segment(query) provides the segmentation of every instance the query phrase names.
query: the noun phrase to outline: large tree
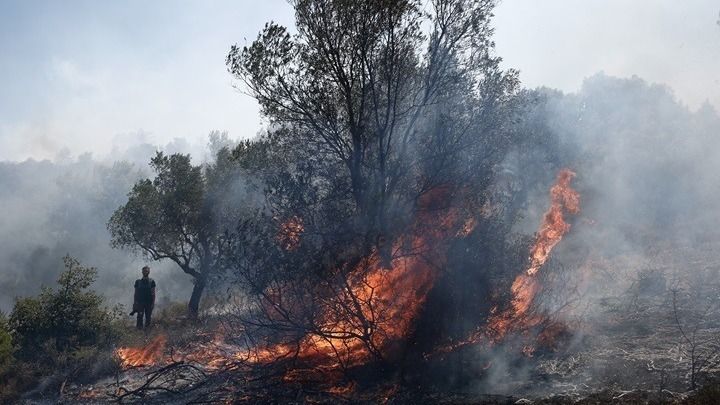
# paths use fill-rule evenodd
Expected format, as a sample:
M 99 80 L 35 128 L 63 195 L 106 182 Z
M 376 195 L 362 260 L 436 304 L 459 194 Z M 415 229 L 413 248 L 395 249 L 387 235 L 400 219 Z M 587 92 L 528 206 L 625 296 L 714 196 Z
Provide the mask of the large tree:
M 257 100 L 274 129 L 274 139 L 313 166 L 314 185 L 324 185 L 324 193 L 345 198 L 352 205 L 356 224 L 367 248 L 381 240 L 394 238 L 393 232 L 401 228 L 390 223 L 402 213 L 410 212 L 421 194 L 440 184 L 451 181 L 462 188 L 464 179 L 482 179 L 499 159 L 507 143 L 501 128 L 505 121 L 501 116 L 515 97 L 518 81 L 514 71 L 502 71 L 499 66 L 500 59 L 494 56 L 489 22 L 495 1 L 489 0 L 434 0 L 427 8 L 417 0 L 297 0 L 291 2 L 295 9 L 297 35 L 291 35 L 286 28 L 269 22 L 253 43 L 243 48 L 233 45 L 227 59 L 228 68 L 242 84 L 242 88 Z
M 229 237 L 220 216 L 222 197 L 218 195 L 228 189 L 228 181 L 232 178 L 229 174 L 232 169 L 227 149 L 221 149 L 214 164 L 204 166 L 191 164 L 190 155 L 174 154 L 167 156 L 160 152 L 149 162 L 157 175 L 152 179 L 145 179 L 137 182 L 129 193 L 127 203 L 117 209 L 108 223 L 113 246 L 119 248 L 130 248 L 141 252 L 154 260 L 168 259 L 177 264 L 182 271 L 193 277 L 194 285 L 188 306 L 191 315 L 197 315 L 202 294 L 210 278 L 217 272 L 220 260 L 226 249 Z
M 254 236 L 236 243 L 229 262 L 246 291 L 237 314 L 245 332 L 258 328 L 260 337 L 270 329 L 272 338 L 296 344 L 308 335 L 331 343 L 341 360 L 359 340 L 377 359 L 384 355 L 377 343 L 399 319 L 378 308 L 388 308 L 379 294 L 367 293 L 357 285 L 373 285 L 366 277 L 375 273 L 377 261 L 395 277 L 394 258 L 421 257 L 434 267 L 442 266 L 446 243 L 431 238 L 416 246 L 402 236 L 434 233 L 440 226 L 437 219 L 460 205 L 470 210 L 482 206 L 493 174 L 517 134 L 512 120 L 520 97 L 516 72 L 501 70 L 499 57 L 494 56 L 489 22 L 495 2 L 487 0 L 436 0 L 427 5 L 416 0 L 292 0 L 296 15 L 296 34 L 274 23 L 268 23 L 254 42 L 245 47 L 232 46 L 227 59 L 228 68 L 240 82 L 239 87 L 257 100 L 270 125 L 267 137 L 257 144 L 242 145 L 235 150 L 238 161 L 263 177 L 270 215 L 268 221 L 257 220 L 242 234 Z M 287 225 L 300 230 L 299 244 L 277 243 Z

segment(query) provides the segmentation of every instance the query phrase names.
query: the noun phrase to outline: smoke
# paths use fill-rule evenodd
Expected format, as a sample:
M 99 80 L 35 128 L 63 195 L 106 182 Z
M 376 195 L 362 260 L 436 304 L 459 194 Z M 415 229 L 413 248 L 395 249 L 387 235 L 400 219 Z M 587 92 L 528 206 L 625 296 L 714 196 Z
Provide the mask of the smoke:
M 190 145 L 181 138 L 161 147 L 144 142 L 143 133 L 125 136 L 135 142 L 116 147 L 110 157 L 98 159 L 87 153 L 73 158 L 67 149 L 52 160 L 35 161 L 31 159 L 21 162 L 0 162 L 0 205 L 3 209 L 0 225 L 0 311 L 10 311 L 16 297 L 38 294 L 42 286 L 53 286 L 63 268 L 62 257 L 68 254 L 80 260 L 84 265 L 98 267 L 98 279 L 93 288 L 106 296 L 110 304 L 121 303 L 127 306 L 131 305 L 133 281 L 140 277 L 140 268 L 147 263 L 152 267 L 152 276 L 158 282 L 158 306 L 173 301 L 185 301 L 192 287 L 191 280 L 183 274 L 170 262 L 149 263 L 141 256 L 126 251 L 111 249 L 106 223 L 114 211 L 127 201 L 127 194 L 137 180 L 150 176 L 148 162 L 158 149 L 170 153 L 192 153 L 196 160 L 209 161 L 221 147 L 233 145 L 225 133 L 212 132 L 207 146 Z
M 631 252 L 648 254 L 648 247 L 661 240 L 677 245 L 697 243 L 712 236 L 720 223 L 720 214 L 715 208 L 720 197 L 720 179 L 716 174 L 720 165 L 716 152 L 720 142 L 720 117 L 710 104 L 706 103 L 694 112 L 678 101 L 667 86 L 648 83 L 637 77 L 625 79 L 610 77 L 600 73 L 587 79 L 577 93 L 564 94 L 556 90 L 541 88 L 532 93 L 540 100 L 525 113 L 521 126 L 529 141 L 524 149 L 518 148 L 507 156 L 504 164 L 517 184 L 519 204 L 523 205 L 521 215 L 514 219 L 514 231 L 524 234 L 533 234 L 548 204 L 547 189 L 558 167 L 569 167 L 579 174 L 574 182 L 581 195 L 581 213 L 569 235 L 558 248 L 554 256 L 559 256 L 566 246 L 583 246 L 599 253 L 610 255 Z
M 515 207 L 504 211 L 502 221 L 512 223 L 511 236 L 532 237 L 549 203 L 548 190 L 559 168 L 568 167 L 578 174 L 572 186 L 581 193 L 580 214 L 572 220 L 570 231 L 554 250 L 543 274 L 540 310 L 557 315 L 567 324 L 580 318 L 606 321 L 602 301 L 621 296 L 636 285 L 666 297 L 672 284 L 668 273 L 668 283 L 638 284 L 647 267 L 667 268 L 676 278 L 691 275 L 699 266 L 677 253 L 690 246 L 699 251 L 718 238 L 720 189 L 718 150 L 720 143 L 720 116 L 709 103 L 693 112 L 675 98 L 671 89 L 636 78 L 621 79 L 599 74 L 587 79 L 579 92 L 567 94 L 544 88 L 529 92 L 538 100 L 526 107 L 517 128 L 527 136 L 526 142 L 512 149 L 495 175 L 492 191 L 498 203 Z M 157 148 L 139 138 L 113 153 L 113 159 L 98 160 L 87 154 L 72 158 L 67 154 L 50 161 L 0 162 L 0 200 L 4 219 L 0 224 L 0 310 L 11 309 L 14 297 L 39 293 L 41 285 L 53 285 L 63 265 L 60 259 L 66 252 L 100 271 L 95 288 L 111 301 L 129 304 L 132 284 L 145 260 L 126 252 L 111 249 L 105 224 L 114 210 L 126 201 L 126 194 L 136 180 L 149 176 L 146 164 Z M 606 360 L 576 356 L 564 363 L 519 364 L 501 348 L 482 354 L 490 360 L 473 364 L 474 372 L 485 377 L 484 389 L 497 393 L 501 382 L 508 393 L 518 389 L 506 376 L 512 374 L 514 381 L 528 381 L 542 369 L 583 368 L 586 376 L 596 376 L 608 371 Z M 449 287 L 434 292 L 459 294 L 458 302 L 482 316 L 491 309 L 477 310 L 489 301 L 492 272 L 500 272 L 493 255 L 506 252 L 487 243 L 482 253 L 466 249 L 451 260 L 476 272 L 445 281 Z M 154 277 L 158 282 L 159 302 L 185 300 L 192 282 L 170 263 L 152 264 Z M 239 205 L 262 206 L 261 195 L 251 193 L 247 184 L 239 178 L 223 193 L 216 195 L 221 210 L 231 212 Z M 213 133 L 206 153 L 180 139 L 162 148 L 168 153 L 194 151 L 197 160 L 210 161 L 220 148 L 231 143 L 225 135 Z M 568 346 L 575 348 L 585 346 L 587 336 L 578 331 Z M 504 258 L 517 274 L 524 270 L 519 260 Z M 477 318 L 459 330 L 457 336 L 481 323 Z M 418 328 L 421 332 L 439 324 Z
M 687 358 L 680 355 L 684 344 L 673 318 L 673 293 L 686 294 L 679 322 L 703 323 L 700 331 L 715 322 L 715 313 L 707 310 L 707 303 L 716 300 L 720 285 L 712 275 L 717 273 L 720 186 L 718 151 L 720 146 L 720 116 L 709 102 L 694 111 L 679 101 L 668 86 L 649 83 L 637 77 L 617 78 L 600 73 L 586 79 L 579 92 L 566 94 L 545 87 L 534 91 L 537 101 L 525 114 L 521 125 L 529 140 L 530 149 L 517 149 L 506 157 L 504 164 L 518 185 L 522 208 L 513 225 L 514 232 L 531 236 L 548 205 L 547 188 L 556 167 L 569 167 L 578 174 L 573 185 L 581 195 L 580 214 L 571 221 L 571 230 L 553 252 L 550 260 L 541 273 L 543 288 L 535 308 L 570 325 L 574 335 L 564 349 L 573 355 L 565 357 L 557 353 L 538 360 L 538 369 L 554 369 L 553 382 L 577 383 L 592 381 L 596 388 L 613 384 L 624 388 L 657 387 L 658 378 L 646 364 L 662 364 L 674 373 L 671 379 L 677 389 L 683 388 Z M 620 364 L 629 375 L 621 378 L 615 370 Z M 508 361 L 502 356 L 498 356 L 496 362 Z M 515 378 L 523 379 L 524 370 Z M 562 368 L 571 363 L 571 369 Z

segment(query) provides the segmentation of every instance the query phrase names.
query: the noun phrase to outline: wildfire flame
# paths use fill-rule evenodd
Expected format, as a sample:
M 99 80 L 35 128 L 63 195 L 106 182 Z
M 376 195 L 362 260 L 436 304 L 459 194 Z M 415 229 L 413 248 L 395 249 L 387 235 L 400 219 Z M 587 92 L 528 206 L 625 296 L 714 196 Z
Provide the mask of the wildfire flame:
M 531 263 L 526 272 L 529 276 L 534 275 L 547 260 L 551 251 L 569 230 L 571 226 L 564 220 L 564 213 L 575 214 L 579 213 L 579 194 L 571 187 L 570 182 L 577 174 L 566 168 L 559 172 L 556 182 L 550 190 L 551 206 L 546 213 L 535 243 L 531 251 Z
M 565 220 L 565 214 L 577 214 L 579 210 L 580 197 L 578 192 L 571 187 L 570 183 L 576 174 L 566 167 L 559 172 L 555 183 L 550 190 L 551 206 L 545 214 L 530 255 L 530 264 L 527 270 L 516 277 L 511 287 L 512 299 L 511 308 L 504 312 L 491 318 L 490 323 L 491 328 L 501 337 L 513 323 L 524 318 L 531 306 L 533 301 L 541 286 L 536 276 L 538 272 L 548 259 L 552 250 L 569 230 L 571 226 Z
M 421 198 L 414 226 L 392 243 L 392 256 L 388 261 L 378 247 L 347 274 L 344 285 L 329 301 L 328 310 L 320 315 L 319 332 L 308 334 L 299 342 L 299 347 L 281 344 L 273 346 L 244 349 L 225 343 L 221 334 L 181 356 L 185 360 L 201 363 L 210 368 L 224 367 L 237 360 L 249 363 L 266 363 L 295 352 L 298 359 L 316 359 L 315 367 L 326 375 L 331 375 L 339 360 L 348 365 L 364 362 L 374 354 L 386 355 L 395 344 L 407 336 L 435 281 L 438 270 L 444 266 L 450 239 L 468 236 L 476 225 L 476 220 L 465 211 L 448 205 L 452 192 L 452 187 L 439 187 Z M 530 266 L 515 278 L 511 288 L 512 298 L 511 305 L 504 311 L 493 309 L 486 332 L 479 331 L 466 340 L 438 350 L 444 352 L 482 340 L 496 341 L 518 325 L 533 325 L 535 321 L 526 316 L 541 286 L 536 275 L 549 257 L 552 250 L 571 227 L 565 220 L 565 215 L 579 213 L 579 194 L 569 185 L 575 174 L 570 169 L 562 169 L 550 191 L 551 206 L 545 215 L 530 253 Z M 158 364 L 162 359 L 166 338 L 160 335 L 143 348 L 122 348 L 115 351 L 124 368 Z M 304 227 L 301 217 L 293 217 L 281 224 L 277 239 L 283 248 L 290 250 L 298 248 Z M 313 372 L 306 370 L 287 373 L 286 379 L 302 378 Z M 348 311 L 350 307 L 357 317 L 338 316 L 337 311 Z M 535 349 L 527 345 L 522 352 L 530 358 Z
M 242 349 L 225 343 L 219 334 L 207 344 L 198 345 L 189 354 L 175 353 L 178 357 L 203 364 L 209 368 L 220 368 L 236 360 L 249 363 L 266 363 L 297 351 L 297 358 L 318 360 L 313 363 L 327 371 L 336 367 L 339 359 L 347 365 L 363 362 L 373 355 L 388 353 L 392 345 L 406 337 L 434 282 L 438 271 L 445 263 L 448 243 L 452 238 L 467 236 L 477 224 L 474 218 L 468 218 L 467 211 L 448 205 L 452 199 L 453 187 L 437 187 L 419 199 L 418 212 L 411 230 L 394 241 L 389 265 L 379 247 L 375 249 L 345 276 L 346 282 L 329 301 L 328 310 L 319 316 L 319 332 L 306 335 L 299 345 L 279 345 Z M 125 367 L 148 365 L 160 362 L 165 343 L 165 337 L 159 337 L 145 348 L 122 348 L 116 352 Z M 293 217 L 281 224 L 276 240 L 284 248 L 290 250 L 297 248 L 304 228 L 301 217 Z M 341 316 L 343 311 L 355 311 L 355 317 Z M 286 378 L 294 377 L 291 372 Z
M 463 237 L 468 235 L 476 225 L 475 218 L 468 218 L 463 210 L 448 205 L 453 189 L 449 187 L 439 187 L 424 195 L 419 201 L 419 210 L 412 230 L 394 242 L 392 249 L 392 257 L 388 266 L 377 248 L 349 274 L 347 285 L 335 298 L 330 308 L 341 308 L 354 307 L 362 322 L 330 312 L 321 315 L 322 333 L 308 335 L 301 344 L 300 356 L 315 355 L 344 358 L 348 363 L 364 362 L 373 354 L 387 354 L 389 346 L 406 337 L 436 278 L 438 269 L 444 265 L 449 241 L 454 237 Z M 363 338 L 346 338 L 349 336 L 367 337 Z
M 157 335 L 147 346 L 140 348 L 129 347 L 116 349 L 115 353 L 120 361 L 123 368 L 137 367 L 154 365 L 162 358 L 167 339 L 164 335 Z
M 527 317 L 528 313 L 535 297 L 541 288 L 539 281 L 536 276 L 538 272 L 548 259 L 552 250 L 569 230 L 571 226 L 565 221 L 564 214 L 578 214 L 580 200 L 578 192 L 573 189 L 570 183 L 576 174 L 566 167 L 559 172 L 555 183 L 550 190 L 551 206 L 545 214 L 534 244 L 530 252 L 530 264 L 528 268 L 516 277 L 511 287 L 512 300 L 509 308 L 503 311 L 498 312 L 498 306 L 494 306 L 491 310 L 487 330 L 478 329 L 467 338 L 438 348 L 425 356 L 451 352 L 461 347 L 482 342 L 492 343 L 501 340 L 510 329 L 530 326 L 538 324 L 542 319 L 538 317 Z M 535 349 L 531 344 L 522 348 L 522 353 L 527 357 L 532 357 Z M 541 335 L 540 340 L 546 338 Z
M 280 224 L 278 232 L 276 236 L 277 241 L 284 250 L 294 250 L 298 248 L 300 244 L 301 236 L 304 231 L 304 224 L 302 218 L 295 216 L 293 216 Z

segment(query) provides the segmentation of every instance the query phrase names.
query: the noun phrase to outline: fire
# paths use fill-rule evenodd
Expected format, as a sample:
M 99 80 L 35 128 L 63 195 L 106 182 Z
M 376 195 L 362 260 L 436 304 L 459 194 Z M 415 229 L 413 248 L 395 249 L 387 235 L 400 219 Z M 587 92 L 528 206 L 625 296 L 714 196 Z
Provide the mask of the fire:
M 340 285 L 327 300 L 317 323 L 318 330 L 309 333 L 296 345 L 281 344 L 248 348 L 241 348 L 224 342 L 223 334 L 208 337 L 208 343 L 198 345 L 188 353 L 175 352 L 174 357 L 200 364 L 209 369 L 216 369 L 231 366 L 233 362 L 248 363 L 267 363 L 283 357 L 293 355 L 323 370 L 326 377 L 342 363 L 346 366 L 365 362 L 373 356 L 383 357 L 391 353 L 396 344 L 407 336 L 434 283 L 438 270 L 444 266 L 450 239 L 464 237 L 472 231 L 477 221 L 468 217 L 467 211 L 449 205 L 453 188 L 440 187 L 418 199 L 418 213 L 410 230 L 392 243 L 391 256 L 388 262 L 380 248 L 376 248 L 344 276 L 339 271 Z M 144 348 L 124 348 L 116 351 L 125 367 L 156 364 L 160 362 L 166 339 L 160 336 Z M 298 246 L 304 228 L 301 218 L 293 217 L 281 225 L 277 238 L 282 247 L 291 250 Z M 312 374 L 304 368 L 286 374 L 286 379 L 300 379 Z M 274 308 L 269 301 L 268 308 Z
M 157 335 L 149 344 L 142 348 L 134 348 L 130 347 L 126 348 L 119 348 L 114 352 L 120 361 L 123 368 L 137 367 L 154 365 L 160 361 L 163 355 L 167 339 L 164 335 Z
M 555 183 L 550 190 L 551 206 L 545 214 L 543 221 L 530 254 L 530 264 L 527 270 L 516 277 L 511 287 L 512 299 L 511 308 L 499 315 L 493 316 L 490 321 L 490 327 L 501 337 L 514 322 L 521 320 L 528 312 L 536 295 L 541 287 L 539 281 L 536 276 L 538 272 L 548 259 L 552 250 L 569 230 L 571 226 L 565 220 L 565 214 L 577 214 L 579 210 L 579 193 L 571 187 L 570 183 L 576 174 L 570 170 L 566 168 L 559 172 Z
M 221 333 L 187 353 L 178 353 L 179 358 L 202 364 L 211 370 L 231 366 L 234 362 L 249 363 L 267 363 L 279 358 L 293 355 L 329 375 L 341 365 L 346 366 L 363 363 L 373 357 L 382 358 L 393 355 L 393 350 L 409 333 L 434 283 L 440 269 L 444 267 L 448 249 L 453 238 L 465 237 L 473 231 L 478 221 L 465 210 L 451 206 L 453 187 L 439 187 L 419 199 L 416 218 L 409 231 L 394 240 L 389 257 L 377 247 L 347 273 L 338 270 L 339 286 L 323 302 L 324 308 L 317 319 L 316 329 L 309 333 L 297 344 L 282 344 L 242 348 L 226 343 Z M 551 206 L 547 211 L 530 254 L 529 267 L 515 278 L 511 288 L 512 300 L 507 310 L 493 309 L 486 332 L 479 330 L 468 339 L 438 351 L 443 352 L 471 343 L 496 341 L 517 325 L 533 325 L 538 322 L 526 317 L 541 286 L 537 274 L 549 257 L 552 250 L 571 227 L 565 220 L 565 215 L 579 213 L 579 194 L 569 185 L 575 174 L 568 169 L 562 169 L 550 191 Z M 157 337 L 144 348 L 121 348 L 115 352 L 125 368 L 157 364 L 162 360 L 166 339 L 163 335 Z M 302 219 L 294 216 L 281 225 L 276 239 L 284 249 L 292 250 L 298 248 L 304 228 Z M 296 380 L 312 374 L 308 369 L 297 369 L 295 373 L 287 372 L 286 379 Z M 535 349 L 529 345 L 522 350 L 530 358 Z
M 295 216 L 293 216 L 280 224 L 276 239 L 280 246 L 287 250 L 294 250 L 298 248 L 300 244 L 301 237 L 304 231 L 304 224 L 302 218 Z
M 366 361 L 371 355 L 380 356 L 387 355 L 391 345 L 406 337 L 436 278 L 438 269 L 444 265 L 449 241 L 454 237 L 464 237 L 472 231 L 477 222 L 472 218 L 467 218 L 459 208 L 447 206 L 452 191 L 451 187 L 439 187 L 421 198 L 415 224 L 411 231 L 397 239 L 392 247 L 392 256 L 388 264 L 377 248 L 347 275 L 347 283 L 331 301 L 327 312 L 321 315 L 320 333 L 308 334 L 301 344 L 300 357 L 316 355 L 339 358 L 349 364 Z M 354 316 L 346 316 L 349 307 Z
M 425 356 L 451 352 L 464 346 L 484 342 L 491 344 L 502 339 L 509 330 L 513 328 L 534 326 L 541 322 L 543 318 L 527 316 L 535 297 L 541 288 L 537 273 L 547 260 L 552 250 L 569 230 L 571 226 L 565 221 L 564 214 L 577 214 L 579 210 L 579 194 L 569 184 L 576 174 L 568 169 L 562 169 L 558 174 L 555 184 L 550 189 L 551 206 L 545 214 L 534 244 L 530 252 L 530 263 L 528 268 L 516 277 L 511 287 L 512 300 L 508 309 L 498 312 L 498 305 L 494 306 L 491 310 L 486 330 L 478 329 L 467 338 L 438 348 Z M 555 326 L 552 331 L 548 331 L 539 337 L 539 343 L 548 343 L 542 341 L 562 332 L 562 328 Z M 527 357 L 533 357 L 535 350 L 535 346 L 527 345 L 522 348 L 522 353 Z
M 575 173 L 566 168 L 561 170 L 558 175 L 555 185 L 550 189 L 551 205 L 550 209 L 546 213 L 536 241 L 530 254 L 531 262 L 530 266 L 526 271 L 528 276 L 533 276 L 547 260 L 552 250 L 562 238 L 570 230 L 570 225 L 564 219 L 564 213 L 575 214 L 579 213 L 579 194 L 570 185 L 571 180 L 575 177 Z

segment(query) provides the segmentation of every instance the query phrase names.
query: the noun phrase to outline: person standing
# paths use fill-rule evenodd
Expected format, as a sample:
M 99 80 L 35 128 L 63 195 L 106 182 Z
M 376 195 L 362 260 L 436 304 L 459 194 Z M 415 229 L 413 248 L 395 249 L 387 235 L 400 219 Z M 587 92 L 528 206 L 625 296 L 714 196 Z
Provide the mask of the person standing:
M 134 287 L 135 289 L 134 294 L 133 311 L 130 315 L 137 314 L 137 319 L 136 326 L 139 330 L 150 327 L 153 308 L 154 309 L 156 284 L 154 280 L 149 277 L 150 269 L 147 265 L 142 268 L 142 278 L 135 281 Z

